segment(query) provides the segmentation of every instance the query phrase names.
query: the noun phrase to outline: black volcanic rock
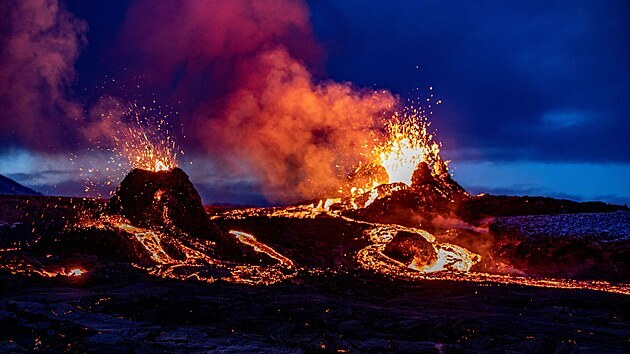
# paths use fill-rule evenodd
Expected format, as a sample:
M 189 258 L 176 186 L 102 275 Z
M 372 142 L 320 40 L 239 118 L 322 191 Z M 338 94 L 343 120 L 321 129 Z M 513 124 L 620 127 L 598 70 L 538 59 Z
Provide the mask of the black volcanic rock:
M 399 231 L 393 239 L 387 245 L 384 250 L 384 254 L 409 266 L 412 262 L 417 266 L 429 266 L 437 261 L 437 254 L 431 243 L 424 238 L 420 234 L 403 231 Z
M 42 195 L 31 188 L 26 187 L 15 181 L 7 177 L 0 175 L 0 194 L 15 195 L 32 195 L 30 196 Z
M 155 172 L 138 169 L 132 170 L 120 184 L 108 205 L 109 212 L 126 217 L 133 225 L 148 228 L 175 228 L 194 236 L 208 239 L 216 242 L 220 252 L 241 253 L 233 240 L 226 235 L 213 224 L 206 213 L 200 196 L 185 172 L 177 167 L 171 170 Z
M 469 194 L 456 182 L 449 175 L 445 165 L 441 161 L 433 172 L 427 163 L 421 162 L 417 167 L 412 176 L 412 184 L 409 186 L 399 183 L 377 186 L 378 196 L 375 201 L 366 207 L 355 210 L 348 210 L 344 214 L 349 217 L 360 220 L 381 223 L 393 223 L 413 227 L 420 227 L 432 232 L 441 227 L 435 221 L 439 217 L 457 218 L 454 214 L 457 210 L 459 205 L 470 198 Z
M 468 195 L 464 188 L 455 181 L 449 174 L 446 165 L 441 161 L 437 161 L 435 167 L 435 171 L 431 171 L 431 169 L 426 162 L 420 162 L 412 176 L 411 187 L 414 188 L 421 188 L 424 186 L 429 185 L 440 190 L 441 194 L 446 194 L 450 197 L 460 199 L 465 199 Z
M 595 213 L 625 211 L 630 211 L 629 206 L 624 206 L 599 202 L 579 202 L 568 200 L 537 196 L 500 196 L 483 194 L 471 198 L 465 201 L 460 207 L 459 213 L 464 218 L 472 221 L 490 217 L 505 216 L 532 215 L 566 214 L 575 213 Z
M 434 178 L 430 169 L 427 163 L 421 162 L 414 171 L 412 175 L 412 186 L 420 186 L 431 183 L 435 182 L 435 178 Z
M 201 198 L 186 174 L 183 170 L 176 168 L 169 171 L 154 172 L 140 169 L 134 169 L 124 179 L 109 202 L 110 211 L 125 216 L 135 225 L 143 227 L 173 225 L 188 233 L 198 234 L 207 228 L 208 218 L 203 207 Z
M 435 166 L 435 170 L 433 172 L 426 162 L 420 162 L 411 176 L 411 188 L 420 190 L 424 187 L 429 186 L 441 194 L 449 198 L 460 200 L 466 199 L 469 196 L 465 189 L 454 180 L 448 172 L 446 166 L 442 161 L 438 161 Z

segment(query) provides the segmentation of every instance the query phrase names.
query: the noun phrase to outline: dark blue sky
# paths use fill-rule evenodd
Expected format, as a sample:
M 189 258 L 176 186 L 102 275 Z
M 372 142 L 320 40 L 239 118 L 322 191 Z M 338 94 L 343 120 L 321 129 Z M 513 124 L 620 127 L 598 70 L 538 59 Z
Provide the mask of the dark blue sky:
M 312 1 L 313 21 L 317 35 L 326 46 L 329 57 L 327 68 L 330 76 L 362 85 L 375 84 L 405 95 L 416 87 L 433 86 L 446 104 L 433 121 L 443 140 L 459 150 L 456 156 L 493 159 L 527 159 L 551 161 L 630 161 L 630 140 L 626 138 L 630 132 L 629 108 L 630 74 L 628 66 L 630 62 L 630 2 L 610 1 L 399 1 L 395 2 L 369 1 Z
M 630 91 L 630 1 L 438 1 L 314 0 L 307 2 L 314 36 L 321 47 L 323 60 L 309 66 L 319 79 L 351 82 L 358 87 L 385 88 L 407 100 L 422 96 L 430 86 L 437 97 L 444 102 L 430 117 L 444 147 L 444 155 L 453 161 L 455 177 L 473 191 L 554 195 L 580 199 L 600 198 L 616 202 L 630 202 L 630 190 L 626 182 L 630 177 L 630 101 L 627 96 Z M 132 1 L 87 2 L 80 0 L 67 0 L 67 9 L 88 24 L 87 40 L 75 65 L 79 77 L 73 94 L 86 104 L 100 95 L 93 87 L 105 81 L 104 76 L 116 77 L 127 64 L 113 49 L 120 45 L 120 31 Z M 7 162 L 0 166 L 0 173 L 11 175 L 12 165 Z M 208 202 L 214 199 L 211 195 L 203 195 Z M 238 202 L 248 200 L 241 195 Z

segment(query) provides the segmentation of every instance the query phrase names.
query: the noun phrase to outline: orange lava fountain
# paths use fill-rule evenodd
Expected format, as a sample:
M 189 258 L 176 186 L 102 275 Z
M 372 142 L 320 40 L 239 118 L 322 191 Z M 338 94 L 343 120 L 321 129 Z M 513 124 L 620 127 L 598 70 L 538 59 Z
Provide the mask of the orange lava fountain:
M 433 140 L 433 135 L 427 132 L 430 124 L 422 119 L 417 111 L 412 111 L 408 113 L 401 114 L 395 113 L 391 120 L 386 123 L 385 127 L 387 140 L 374 149 L 373 154 L 377 164 L 382 166 L 386 170 L 389 177 L 388 183 L 400 182 L 410 185 L 412 176 L 419 163 L 426 162 L 431 166 L 435 166 L 435 163 L 441 160 L 439 155 L 440 149 L 440 145 Z
M 155 119 L 143 118 L 137 106 L 134 105 L 129 108 L 128 114 L 134 118 L 133 123 L 125 126 L 118 131 L 119 135 L 114 137 L 120 154 L 129 160 L 133 168 L 137 168 L 155 172 L 170 170 L 178 166 L 176 162 L 179 150 L 164 118 Z
M 109 121 L 104 124 L 107 135 L 106 139 L 93 140 L 96 148 L 102 151 L 107 157 L 106 161 L 99 161 L 89 160 L 88 165 L 79 168 L 81 177 L 85 178 L 85 192 L 98 198 L 102 197 L 101 190 L 109 190 L 109 195 L 113 194 L 113 187 L 122 179 L 130 169 L 140 169 L 155 172 L 172 170 L 178 166 L 177 160 L 179 156 L 183 155 L 183 151 L 177 145 L 167 120 L 171 113 L 166 114 L 160 106 L 153 107 L 139 106 L 134 103 L 124 108 L 116 101 L 117 114 L 107 114 L 104 119 Z M 79 159 L 78 155 L 72 158 Z

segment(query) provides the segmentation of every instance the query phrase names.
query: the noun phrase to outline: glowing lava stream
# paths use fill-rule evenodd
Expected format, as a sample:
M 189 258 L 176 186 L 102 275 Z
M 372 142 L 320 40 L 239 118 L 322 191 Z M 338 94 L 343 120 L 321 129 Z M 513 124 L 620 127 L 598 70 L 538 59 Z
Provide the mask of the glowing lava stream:
M 392 226 L 399 227 L 395 225 L 375 225 L 376 227 L 365 232 L 374 243 L 358 251 L 356 255 L 357 262 L 364 268 L 396 278 L 410 280 L 440 280 L 467 281 L 481 283 L 498 283 L 550 288 L 579 289 L 609 292 L 630 295 L 630 284 L 624 284 L 614 285 L 604 281 L 581 281 L 568 279 L 536 278 L 503 274 L 493 274 L 467 271 L 480 260 L 474 258 L 479 256 L 460 247 L 448 244 L 442 244 L 440 248 L 435 248 L 438 252 L 438 260 L 432 265 L 422 268 L 417 267 L 413 263 L 409 266 L 387 256 L 383 252 L 387 244 L 393 239 Z M 422 230 L 414 230 L 419 232 L 429 241 L 434 240 L 433 236 Z M 414 231 L 412 228 L 406 231 Z
M 282 265 L 288 268 L 294 268 L 294 263 L 290 259 L 284 256 L 265 244 L 257 240 L 253 235 L 240 231 L 230 230 L 229 233 L 234 236 L 242 243 L 252 247 L 256 252 L 263 253 L 272 258 L 278 261 Z
M 401 231 L 418 234 L 431 244 L 437 255 L 437 259 L 433 264 L 425 265 L 418 265 L 413 262 L 409 265 L 403 265 L 418 272 L 429 273 L 449 270 L 456 271 L 467 272 L 474 265 L 481 260 L 481 256 L 469 251 L 462 247 L 446 243 L 438 243 L 434 236 L 423 230 L 405 227 L 393 224 L 385 224 L 365 223 L 372 227 L 365 231 L 365 235 L 375 244 L 367 247 L 377 245 L 381 254 L 388 242 L 391 242 L 398 232 Z M 382 254 L 385 257 L 398 264 L 403 264 Z M 346 219 L 349 221 L 353 219 Z
M 59 276 L 70 277 L 78 277 L 86 273 L 87 273 L 87 271 L 81 268 L 73 268 L 69 270 L 64 269 L 66 268 L 61 268 L 60 270 L 56 271 L 38 270 L 34 270 L 34 272 L 42 276 L 49 277 L 55 277 Z
M 404 264 L 386 256 L 383 252 L 386 244 L 374 244 L 358 251 L 356 258 L 360 265 L 367 269 L 399 279 L 408 280 L 434 280 L 465 281 L 479 283 L 496 283 L 548 288 L 576 289 L 600 291 L 626 295 L 630 295 L 630 284 L 624 284 L 614 285 L 604 281 L 583 281 L 567 279 L 541 278 L 535 278 L 502 274 L 495 274 L 474 272 L 445 271 L 429 273 L 425 273 L 419 272 L 408 267 Z
M 268 266 L 244 265 L 216 259 L 209 255 L 214 251 L 215 244 L 210 241 L 196 238 L 186 234 L 171 235 L 161 231 L 132 226 L 126 218 L 118 216 L 108 216 L 93 220 L 86 220 L 82 223 L 81 227 L 93 227 L 101 229 L 109 229 L 113 228 L 126 234 L 148 254 L 154 264 L 149 266 L 137 264 L 131 264 L 136 268 L 144 270 L 150 275 L 181 280 L 193 278 L 204 282 L 211 283 L 220 279 L 228 282 L 255 285 L 261 284 L 270 285 L 290 278 L 296 275 L 295 271 L 287 273 L 286 269 L 293 269 L 295 265 L 292 261 L 256 239 L 253 235 L 236 231 L 230 233 L 240 242 L 254 248 L 257 252 L 261 252 L 278 261 L 280 265 Z M 166 245 L 177 254 L 183 255 L 183 259 L 175 258 L 166 251 Z M 225 275 L 226 270 L 230 275 Z
M 319 205 L 309 205 L 293 206 L 285 208 L 254 208 L 229 211 L 220 215 L 213 216 L 212 219 L 244 219 L 251 215 L 259 216 L 289 218 L 314 218 L 323 213 L 331 217 L 341 218 L 349 222 L 362 224 L 369 227 L 363 235 L 373 243 L 355 253 L 355 259 L 360 267 L 395 278 L 405 280 L 439 280 L 505 284 L 550 288 L 578 289 L 599 291 L 630 295 L 630 284 L 619 284 L 615 285 L 605 281 L 581 281 L 568 279 L 538 278 L 505 274 L 493 274 L 468 271 L 471 267 L 479 261 L 479 256 L 463 248 L 453 245 L 444 243 L 437 245 L 438 261 L 429 267 L 422 269 L 413 264 L 407 265 L 385 255 L 383 251 L 387 245 L 394 237 L 398 230 L 418 233 L 435 246 L 435 237 L 423 230 L 408 228 L 392 224 L 377 224 L 352 219 L 341 215 L 335 211 L 325 209 L 323 205 L 331 203 L 320 202 Z
M 0 268 L 7 269 L 10 273 L 14 274 L 27 273 L 25 274 L 33 273 L 43 277 L 52 278 L 60 277 L 77 278 L 89 272 L 82 268 L 77 267 L 69 269 L 62 267 L 36 267 L 34 261 L 32 265 L 27 262 L 22 261 L 17 263 L 0 264 Z

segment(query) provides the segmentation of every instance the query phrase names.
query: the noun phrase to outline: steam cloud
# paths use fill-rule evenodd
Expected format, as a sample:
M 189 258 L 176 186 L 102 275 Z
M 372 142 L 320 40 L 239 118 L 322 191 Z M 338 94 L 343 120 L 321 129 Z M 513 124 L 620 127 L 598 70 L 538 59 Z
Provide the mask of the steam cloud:
M 134 48 L 138 68 L 148 68 L 143 75 L 162 87 L 170 87 L 174 97 L 188 105 L 190 120 L 182 124 L 194 128 L 198 145 L 214 156 L 222 156 L 221 165 L 232 171 L 255 174 L 260 180 L 267 197 L 273 200 L 289 201 L 320 196 L 338 190 L 349 168 L 369 152 L 372 142 L 370 132 L 374 130 L 375 118 L 395 104 L 396 100 L 390 93 L 355 89 L 348 83 L 316 82 L 309 69 L 316 68 L 322 56 L 319 47 L 313 38 L 306 5 L 298 1 L 218 1 L 209 6 L 205 0 L 163 3 L 157 6 L 151 1 L 141 1 L 130 11 L 124 35 L 127 42 L 124 48 Z
M 112 50 L 112 55 L 127 68 L 130 77 L 121 79 L 129 83 L 141 76 L 145 87 L 166 92 L 170 104 L 180 112 L 180 123 L 189 134 L 184 149 L 200 152 L 232 173 L 252 174 L 258 178 L 265 194 L 272 201 L 292 201 L 336 192 L 351 167 L 371 148 L 375 123 L 383 111 L 390 109 L 396 104 L 396 98 L 388 92 L 358 89 L 349 84 L 317 80 L 313 74 L 320 74 L 323 54 L 312 33 L 308 8 L 304 2 L 289 0 L 239 0 L 210 2 L 201 0 L 163 1 L 137 0 L 129 10 L 118 39 L 119 47 Z M 37 148 L 61 147 L 68 141 L 105 139 L 116 126 L 124 106 L 123 99 L 108 96 L 88 109 L 69 98 L 69 87 L 76 76 L 73 66 L 85 37 L 87 25 L 62 8 L 56 0 L 29 0 L 4 3 L 0 8 L 8 14 L 8 25 L 3 25 L 0 102 L 6 107 L 1 114 L 0 128 L 18 137 L 20 143 Z
M 69 98 L 69 88 L 76 77 L 74 63 L 85 40 L 87 24 L 79 20 L 66 10 L 55 0 L 8 0 L 0 3 L 0 12 L 3 23 L 0 28 L 0 106 L 0 130 L 4 135 L 8 135 L 31 148 L 44 149 L 63 147 L 68 141 L 66 133 L 82 115 L 82 106 Z

